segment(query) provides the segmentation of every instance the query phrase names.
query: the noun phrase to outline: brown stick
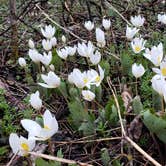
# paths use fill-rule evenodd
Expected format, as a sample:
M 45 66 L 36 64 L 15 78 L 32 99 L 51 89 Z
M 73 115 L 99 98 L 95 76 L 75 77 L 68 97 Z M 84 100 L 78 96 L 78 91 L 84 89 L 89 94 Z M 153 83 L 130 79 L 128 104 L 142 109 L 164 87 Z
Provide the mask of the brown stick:
M 17 27 L 16 12 L 16 0 L 10 0 L 9 2 L 10 16 L 11 32 L 11 42 L 12 54 L 12 58 L 13 56 L 15 61 L 16 61 L 18 57 L 18 36 Z

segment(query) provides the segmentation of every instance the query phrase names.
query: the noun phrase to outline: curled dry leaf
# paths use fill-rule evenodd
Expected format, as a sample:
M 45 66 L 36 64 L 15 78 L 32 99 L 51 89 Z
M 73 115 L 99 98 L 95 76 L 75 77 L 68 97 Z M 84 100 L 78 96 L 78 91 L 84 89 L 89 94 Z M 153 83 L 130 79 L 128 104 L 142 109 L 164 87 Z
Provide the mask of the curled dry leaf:
M 122 94 L 121 94 L 123 102 L 124 102 L 124 106 L 126 110 L 127 113 L 128 111 L 128 113 L 132 111 L 132 106 L 131 105 L 132 99 L 132 95 L 129 88 L 127 88 L 127 85 L 124 85 Z
M 129 136 L 131 139 L 136 139 L 137 141 L 140 137 L 142 132 L 142 128 L 143 124 L 140 117 L 141 117 L 141 115 L 137 115 L 130 124 L 130 126 L 128 130 Z

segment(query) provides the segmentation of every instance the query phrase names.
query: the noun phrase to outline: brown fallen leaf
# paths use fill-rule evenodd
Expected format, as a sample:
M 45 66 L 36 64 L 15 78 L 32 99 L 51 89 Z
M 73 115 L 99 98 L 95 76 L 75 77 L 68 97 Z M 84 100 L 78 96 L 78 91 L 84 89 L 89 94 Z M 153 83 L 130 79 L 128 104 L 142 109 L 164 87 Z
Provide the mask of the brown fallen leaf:
M 122 94 L 121 94 L 123 102 L 124 102 L 124 106 L 126 110 L 127 113 L 128 111 L 128 113 L 132 111 L 132 106 L 131 105 L 132 99 L 132 95 L 129 88 L 127 88 L 127 85 L 124 85 Z
M 141 117 L 141 115 L 137 115 L 130 124 L 129 129 L 128 127 L 128 131 L 129 137 L 132 139 L 136 139 L 137 141 L 140 137 L 142 132 L 142 128 L 143 124 L 140 117 Z

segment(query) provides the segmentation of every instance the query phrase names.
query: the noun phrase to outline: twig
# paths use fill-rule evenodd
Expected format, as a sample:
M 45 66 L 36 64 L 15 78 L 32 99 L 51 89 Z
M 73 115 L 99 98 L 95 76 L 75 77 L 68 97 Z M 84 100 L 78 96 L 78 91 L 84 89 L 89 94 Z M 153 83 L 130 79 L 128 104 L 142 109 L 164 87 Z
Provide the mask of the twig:
M 109 7 L 118 14 L 128 25 L 132 26 L 132 24 L 126 19 L 124 17 L 117 9 L 108 2 L 104 2 L 107 4 L 105 5 Z
M 124 128 L 121 115 L 119 104 L 117 98 L 111 85 L 111 81 L 109 77 L 107 77 L 107 81 L 110 88 L 113 94 L 115 102 L 117 107 L 119 119 L 120 121 L 122 134 L 124 138 L 125 139 L 139 152 L 147 159 L 156 166 L 161 166 L 161 164 L 160 164 L 149 155 L 140 147 L 132 140 L 127 136 L 125 131 Z
M 12 163 L 12 162 L 16 156 L 18 154 L 16 153 L 15 153 L 7 164 L 6 166 L 10 166 Z
M 89 140 L 75 141 L 53 141 L 53 143 L 69 144 L 78 144 L 85 143 L 98 142 L 106 141 L 115 140 L 119 140 L 123 138 L 121 137 L 113 137 L 109 138 L 104 138 L 93 140 Z
M 48 14 L 43 11 L 39 6 L 37 3 L 36 6 L 42 13 L 45 17 L 57 26 L 63 30 L 69 33 L 73 36 L 82 41 L 82 42 L 86 42 L 87 41 L 81 38 L 77 35 L 72 32 L 66 28 L 65 28 L 56 22 L 51 18 L 50 18 Z
M 163 166 L 160 164 L 149 155 L 141 148 L 132 140 L 127 136 L 125 136 L 125 139 L 138 151 L 146 158 L 150 161 L 152 162 L 150 163 L 152 163 L 156 166 Z
M 72 160 L 70 160 L 66 159 L 53 156 L 39 153 L 31 152 L 29 152 L 29 154 L 34 155 L 34 156 L 43 158 L 56 161 L 63 163 L 72 164 L 77 164 L 81 166 L 93 166 L 90 164 L 84 163 Z

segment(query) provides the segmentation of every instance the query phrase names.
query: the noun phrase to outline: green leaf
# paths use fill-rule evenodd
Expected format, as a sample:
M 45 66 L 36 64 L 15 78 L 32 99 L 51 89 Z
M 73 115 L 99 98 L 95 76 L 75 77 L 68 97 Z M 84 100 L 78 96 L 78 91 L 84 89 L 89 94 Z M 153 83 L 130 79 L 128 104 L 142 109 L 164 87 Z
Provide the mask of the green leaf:
M 71 114 L 70 115 L 71 123 L 75 126 L 73 127 L 79 128 L 82 123 L 86 118 L 88 115 L 88 113 L 84 108 L 81 101 L 78 99 L 69 103 L 68 104 L 69 110 Z
M 109 163 L 111 159 L 109 154 L 108 149 L 104 148 L 105 149 L 102 149 L 101 159 L 104 166 L 109 166 Z
M 143 121 L 146 126 L 149 130 L 157 135 L 159 139 L 165 143 L 166 143 L 166 119 L 163 118 L 156 115 L 157 114 L 152 113 L 148 110 L 144 112 L 143 113 Z
M 143 105 L 142 104 L 139 96 L 136 96 L 133 100 L 132 104 L 133 106 L 134 113 L 139 114 L 143 111 Z
M 52 53 L 53 56 L 52 61 L 51 63 L 55 66 L 55 70 L 60 70 L 60 68 L 61 68 L 63 63 L 62 60 L 58 55 L 56 49 L 54 49 Z

